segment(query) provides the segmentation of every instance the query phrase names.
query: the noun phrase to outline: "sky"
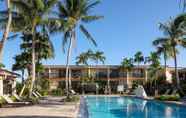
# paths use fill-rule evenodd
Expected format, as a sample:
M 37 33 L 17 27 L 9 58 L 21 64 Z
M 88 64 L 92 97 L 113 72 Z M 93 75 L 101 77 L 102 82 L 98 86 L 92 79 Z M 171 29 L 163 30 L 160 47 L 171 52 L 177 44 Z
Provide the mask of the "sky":
M 163 34 L 158 28 L 158 23 L 164 23 L 170 19 L 170 17 L 175 17 L 180 14 L 182 10 L 179 5 L 179 0 L 102 0 L 101 4 L 98 5 L 95 9 L 91 11 L 91 14 L 103 15 L 104 19 L 91 23 L 85 25 L 96 41 L 97 41 L 98 47 L 94 47 L 91 43 L 87 41 L 83 34 L 77 29 L 77 40 L 76 47 L 73 51 L 71 60 L 71 64 L 75 64 L 75 57 L 81 53 L 87 51 L 88 49 L 97 50 L 103 51 L 106 57 L 105 64 L 111 64 L 115 65 L 121 63 L 123 57 L 132 57 L 138 51 L 143 51 L 144 56 L 148 56 L 150 52 L 156 50 L 152 45 L 152 41 L 157 38 L 163 36 Z M 43 61 L 43 64 L 52 65 L 62 65 L 66 63 L 66 53 L 62 53 L 62 40 L 63 38 L 61 33 L 57 35 L 50 35 L 51 39 L 55 48 L 55 58 L 48 60 Z M 13 40 L 7 41 L 4 49 L 3 62 L 7 69 L 11 70 L 12 65 L 14 61 L 13 57 L 20 52 L 19 46 L 21 42 L 19 38 Z M 186 49 L 180 48 L 180 53 L 178 56 L 178 66 L 186 66 Z M 167 62 L 171 67 L 174 64 L 172 58 Z M 5 6 L 0 2 L 0 9 L 2 10 Z M 0 36 L 2 38 L 2 30 Z M 163 65 L 163 60 L 161 60 L 161 61 Z

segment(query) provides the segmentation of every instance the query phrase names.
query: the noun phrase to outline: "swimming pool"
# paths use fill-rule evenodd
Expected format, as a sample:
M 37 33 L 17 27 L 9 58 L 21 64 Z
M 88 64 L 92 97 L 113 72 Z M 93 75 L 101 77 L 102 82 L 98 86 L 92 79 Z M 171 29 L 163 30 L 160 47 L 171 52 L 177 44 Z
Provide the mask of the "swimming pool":
M 161 102 L 151 101 L 144 100 L 130 97 L 105 97 L 87 96 L 86 99 L 87 106 L 88 108 L 89 118 L 186 118 L 186 107 L 182 106 L 175 105 L 171 104 L 166 104 Z

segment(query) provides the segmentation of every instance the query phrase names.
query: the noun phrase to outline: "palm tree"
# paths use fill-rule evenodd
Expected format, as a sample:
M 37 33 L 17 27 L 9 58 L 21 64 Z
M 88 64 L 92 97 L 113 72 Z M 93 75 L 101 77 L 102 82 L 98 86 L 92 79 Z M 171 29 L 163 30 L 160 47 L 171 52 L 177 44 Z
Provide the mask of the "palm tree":
M 22 75 L 22 86 L 24 83 L 24 79 L 25 81 L 24 77 L 25 73 L 24 75 L 25 71 L 26 67 L 27 69 L 27 64 L 26 60 L 28 59 L 26 55 L 24 54 L 25 55 L 22 54 L 20 55 L 18 55 L 14 57 L 15 61 L 15 64 L 13 64 L 12 69 L 13 71 L 17 71 L 20 70 Z
M 155 46 L 157 51 L 155 52 L 159 55 L 161 55 L 162 53 L 164 60 L 164 69 L 166 73 L 167 67 L 167 59 L 172 58 L 173 58 L 174 54 L 173 53 L 173 49 L 171 45 L 169 40 L 166 38 L 159 38 L 153 41 L 153 45 Z M 175 51 L 178 53 L 178 50 Z
M 32 35 L 28 33 L 23 33 L 21 38 L 22 40 L 22 44 L 20 46 L 22 52 L 13 59 L 15 59 L 15 63 L 12 68 L 15 71 L 21 70 L 22 74 L 22 82 L 24 85 L 23 89 L 28 82 L 24 82 L 24 73 L 26 69 L 29 77 L 31 76 L 31 72 L 32 58 Z M 43 71 L 43 69 L 44 69 L 42 65 L 41 60 L 45 59 L 45 60 L 49 58 L 53 58 L 54 56 L 54 51 L 52 43 L 50 42 L 49 35 L 45 34 L 45 32 L 41 32 L 43 33 L 37 33 L 36 36 L 35 41 L 36 41 L 35 45 L 36 63 L 36 72 L 39 77 L 39 72 Z M 36 83 L 35 85 L 37 85 Z
M 99 61 L 103 64 L 104 64 L 106 57 L 104 56 L 104 52 L 100 51 L 95 51 L 97 52 L 93 53 L 92 58 L 96 63 L 96 66 L 98 66 Z M 97 70 L 96 68 L 96 79 L 100 79 L 98 77 L 100 76 L 97 76 L 97 72 L 98 74 Z
M 58 23 L 60 23 L 62 24 L 58 26 L 53 29 L 52 32 L 61 32 L 61 30 L 64 34 L 63 42 L 63 46 L 64 48 L 66 44 L 70 44 L 68 46 L 66 66 L 66 86 L 67 98 L 69 95 L 69 88 L 70 90 L 71 86 L 69 86 L 70 79 L 69 74 L 69 64 L 71 56 L 71 54 L 73 46 L 77 39 L 76 35 L 77 31 L 76 31 L 78 26 L 88 40 L 89 39 L 95 46 L 97 45 L 95 41 L 83 24 L 84 23 L 89 23 L 91 22 L 99 19 L 103 17 L 99 16 L 93 15 L 90 15 L 90 10 L 100 3 L 98 0 L 92 2 L 88 0 L 64 0 L 64 1 L 59 3 L 58 6 L 58 16 L 59 18 Z
M 183 14 L 179 16 L 175 18 L 175 19 L 164 24 L 160 23 L 160 30 L 162 30 L 167 37 L 165 39 L 159 40 L 162 42 L 170 42 L 171 48 L 172 46 L 174 60 L 175 68 L 175 75 L 177 82 L 177 88 L 180 89 L 180 83 L 178 71 L 177 66 L 177 57 L 176 50 L 177 46 L 180 46 L 185 47 L 186 45 L 186 41 L 184 37 L 182 36 L 185 35 L 184 28 L 185 23 L 186 15 L 184 14 Z
M 141 51 L 140 51 L 136 52 L 136 54 L 134 56 L 134 62 L 136 62 L 138 66 L 139 69 L 139 64 L 144 61 L 144 59 L 143 55 Z
M 157 95 L 158 91 L 157 93 L 157 89 L 156 80 L 158 79 L 158 75 L 160 74 L 158 74 L 161 70 L 160 59 L 159 55 L 155 52 L 151 52 L 149 58 L 149 62 L 151 63 L 149 68 L 149 72 L 152 78 L 154 78 L 155 82 L 155 95 Z
M 93 59 L 95 60 L 97 66 L 99 62 L 99 61 L 103 64 L 104 64 L 106 57 L 104 56 L 104 52 L 100 51 L 96 51 L 93 55 Z
M 79 65 L 79 64 L 88 65 L 88 57 L 87 53 L 81 53 L 80 55 L 76 57 L 76 64 Z
M 0 63 L 2 63 L 2 59 L 3 57 L 2 58 L 3 54 L 3 48 L 8 37 L 10 30 L 10 28 L 12 20 L 12 13 L 11 9 L 10 5 L 11 7 L 11 2 L 10 1 L 12 0 L 6 0 L 7 10 L 8 16 L 7 14 L 8 21 L 7 19 L 6 27 L 4 31 L 3 36 L 0 42 Z M 3 13 L 4 12 L 1 12 L 1 16 Z
M 36 42 L 35 40 L 37 31 L 37 29 L 38 31 L 40 26 L 44 26 L 48 25 L 50 19 L 48 16 L 50 15 L 48 15 L 55 4 L 56 4 L 57 0 L 13 0 L 12 3 L 16 8 L 16 10 L 15 12 L 21 16 L 22 20 L 22 26 L 24 26 L 24 32 L 27 32 L 31 34 L 32 36 L 32 71 L 32 80 L 30 89 L 29 94 L 30 98 L 32 96 L 33 84 L 34 86 L 35 78 L 35 67 L 36 69 L 35 62 L 35 46 Z
M 126 70 L 127 74 L 127 86 L 129 82 L 128 83 L 129 79 L 129 73 L 132 69 L 134 67 L 133 63 L 133 59 L 131 58 L 124 58 L 122 62 L 121 63 L 121 68 L 125 70 Z

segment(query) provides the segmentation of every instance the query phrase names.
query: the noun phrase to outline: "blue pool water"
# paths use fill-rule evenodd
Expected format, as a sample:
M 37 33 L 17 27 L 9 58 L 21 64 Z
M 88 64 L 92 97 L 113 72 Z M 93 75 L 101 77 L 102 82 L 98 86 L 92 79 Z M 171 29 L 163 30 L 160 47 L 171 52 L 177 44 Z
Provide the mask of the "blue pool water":
M 96 97 L 88 96 L 90 97 L 86 97 L 87 107 L 88 105 L 89 118 L 186 118 L 186 107 L 182 106 L 175 105 L 152 101 L 148 101 L 135 98 L 127 97 Z

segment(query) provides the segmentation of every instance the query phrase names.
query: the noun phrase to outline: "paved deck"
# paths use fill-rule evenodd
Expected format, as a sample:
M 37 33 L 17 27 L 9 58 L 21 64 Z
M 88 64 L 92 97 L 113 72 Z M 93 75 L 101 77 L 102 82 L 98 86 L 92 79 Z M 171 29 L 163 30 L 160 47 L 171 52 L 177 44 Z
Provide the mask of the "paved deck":
M 35 105 L 31 106 L 20 107 L 12 108 L 1 108 L 0 111 L 0 117 L 3 118 L 75 118 L 77 114 L 77 110 L 78 106 L 77 103 L 64 103 L 60 102 L 61 98 L 62 97 L 48 97 L 47 99 L 43 100 L 40 101 L 40 104 Z

